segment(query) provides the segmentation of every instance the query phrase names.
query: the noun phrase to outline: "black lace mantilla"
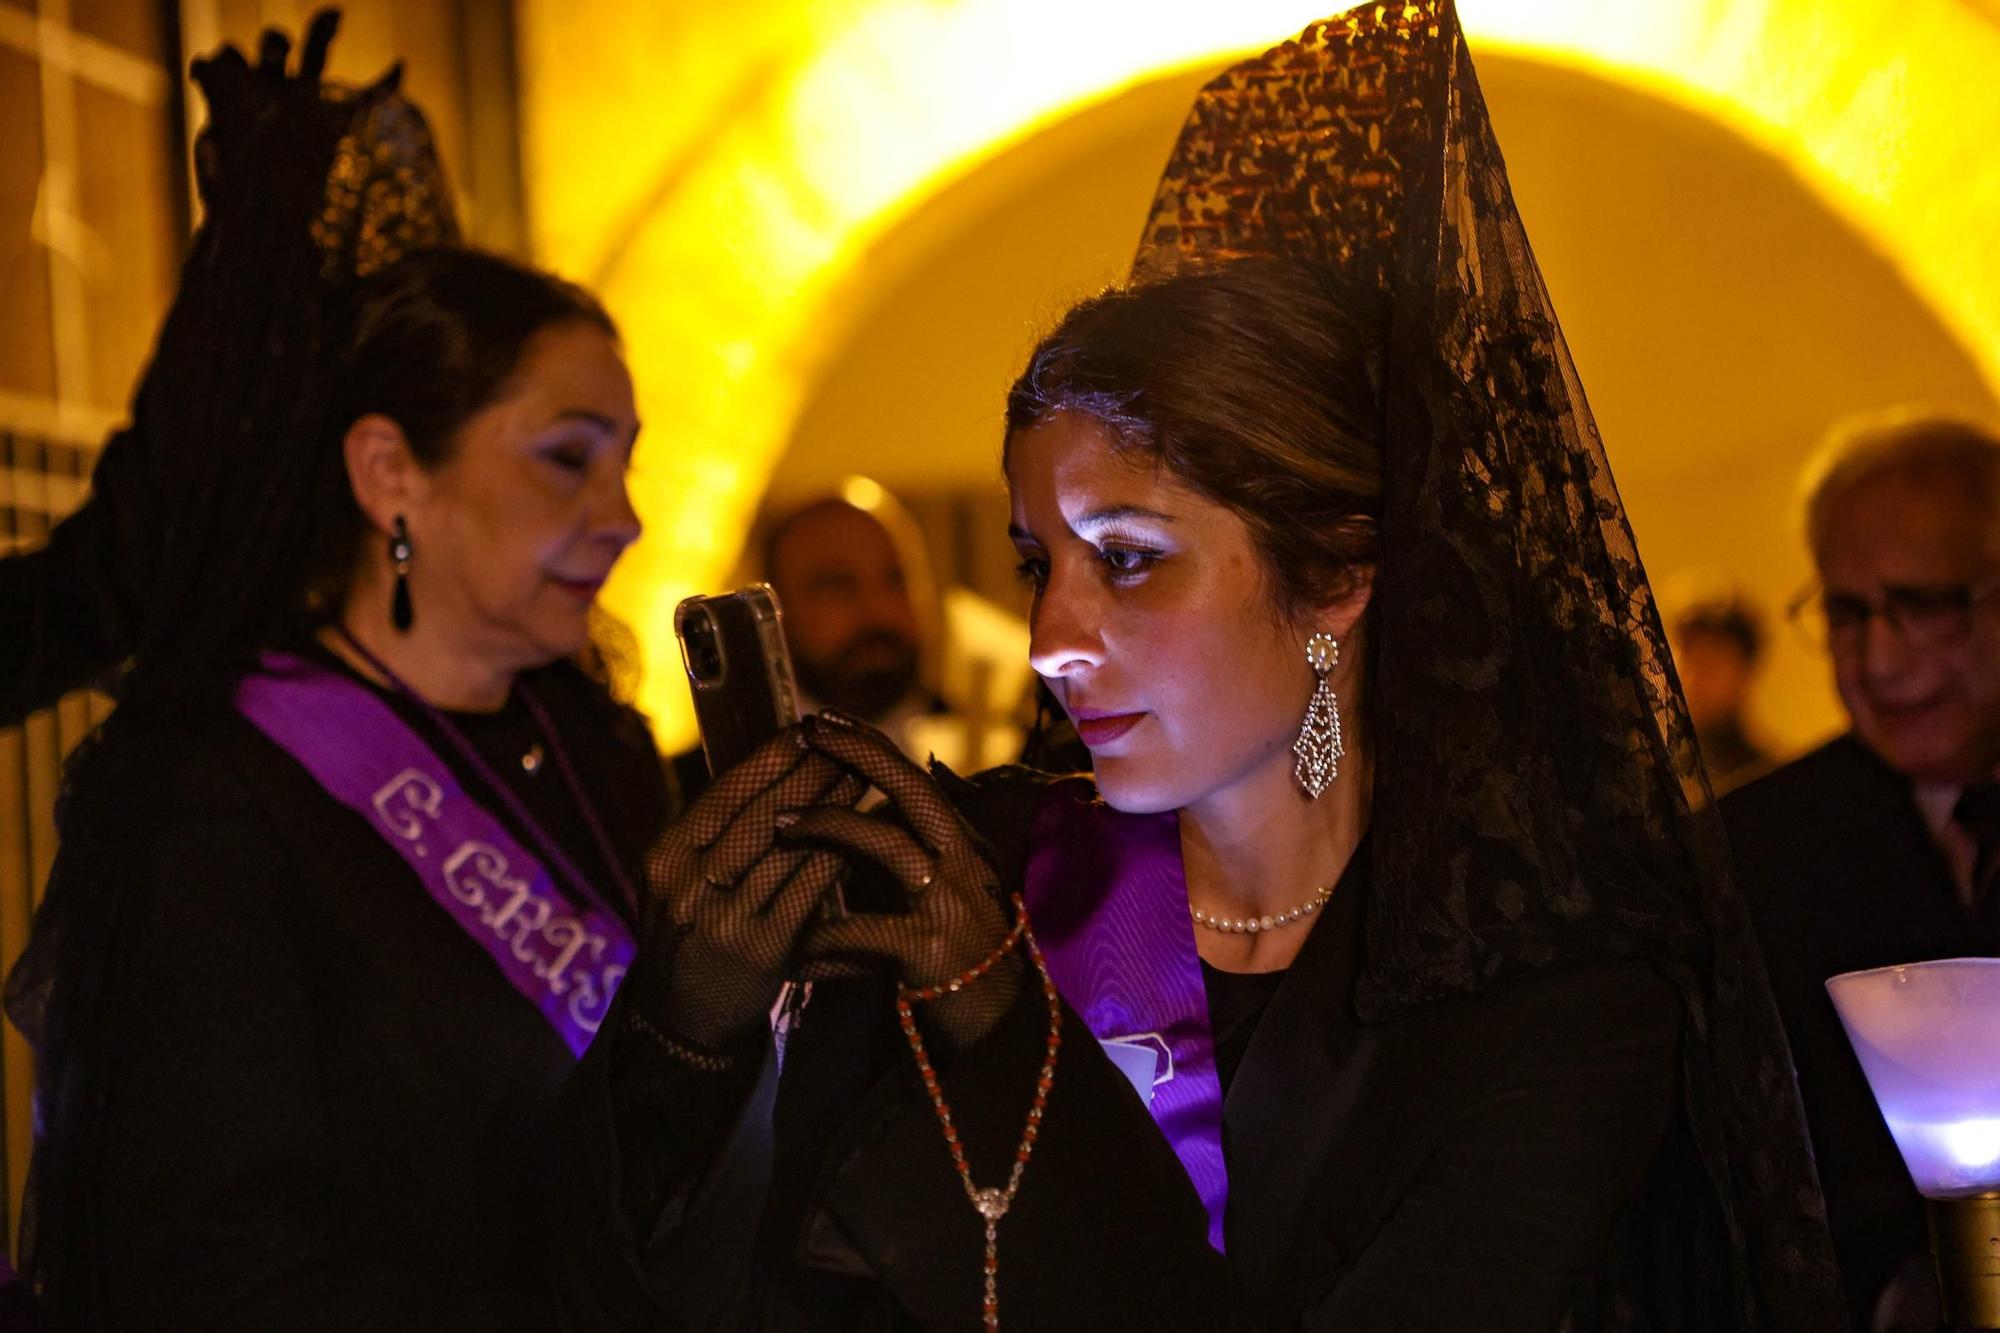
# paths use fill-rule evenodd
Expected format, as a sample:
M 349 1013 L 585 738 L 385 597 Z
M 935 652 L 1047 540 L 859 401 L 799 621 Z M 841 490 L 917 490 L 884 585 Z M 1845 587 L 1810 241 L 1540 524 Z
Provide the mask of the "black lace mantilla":
M 1374 1018 L 1520 970 L 1602 955 L 1651 958 L 1681 988 L 1690 1018 L 1685 1060 L 1686 1125 L 1712 1182 L 1719 1244 L 1752 1257 L 1751 1271 L 1730 1291 L 1709 1293 L 1703 1327 L 1818 1330 L 1843 1326 L 1829 1243 L 1786 1047 L 1720 837 L 1684 794 L 1703 787 L 1693 736 L 1655 604 L 1601 441 L 1524 230 L 1451 0 L 1370 5 L 1309 27 L 1300 37 L 1225 72 L 1200 94 L 1166 170 L 1134 266 L 1139 281 L 1255 256 L 1301 259 L 1344 272 L 1353 289 L 1382 294 L 1386 492 L 1373 618 L 1374 882 L 1361 1010 Z M 1655 1327 L 1636 1300 L 1609 1327 Z M 1722 1257 L 1705 1282 L 1742 1267 Z
M 289 71 L 290 41 L 275 28 L 263 34 L 255 66 L 229 45 L 194 64 L 193 73 L 210 107 L 209 123 L 196 143 L 197 184 L 209 209 L 239 204 L 244 191 L 278 195 L 315 210 L 306 228 L 273 238 L 280 243 L 310 242 L 319 252 L 322 278 L 335 285 L 372 273 L 406 254 L 459 241 L 460 233 L 450 192 L 427 119 L 401 91 L 402 68 L 397 64 L 368 86 L 348 87 L 323 78 L 327 53 L 340 21 L 337 10 L 321 10 L 310 23 L 295 72 Z

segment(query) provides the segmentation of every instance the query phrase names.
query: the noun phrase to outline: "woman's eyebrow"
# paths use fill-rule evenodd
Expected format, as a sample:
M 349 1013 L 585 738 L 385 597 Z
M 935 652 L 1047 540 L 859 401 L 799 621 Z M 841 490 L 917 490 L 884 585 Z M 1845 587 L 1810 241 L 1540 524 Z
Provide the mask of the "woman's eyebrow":
M 628 428 L 622 427 L 617 420 L 590 409 L 576 408 L 561 411 L 550 418 L 539 430 L 545 432 L 570 423 L 580 423 L 589 427 L 599 434 L 623 442 L 628 451 L 635 445 L 641 430 L 640 423 L 634 421 Z
M 1140 519 L 1169 524 L 1177 523 L 1177 516 L 1138 505 L 1125 504 L 1104 507 L 1087 512 L 1071 524 L 1072 531 L 1084 536 L 1090 531 L 1132 519 Z M 1036 540 L 1032 534 L 1018 524 L 1010 523 L 1007 530 L 1009 538 L 1017 544 L 1025 542 L 1032 543 Z
M 604 433 L 615 434 L 619 432 L 619 424 L 612 419 L 600 413 L 586 409 L 576 408 L 561 411 L 550 418 L 546 424 L 550 426 L 571 422 L 581 422 L 594 426 Z
M 1079 517 L 1072 525 L 1077 532 L 1108 526 L 1126 520 L 1139 519 L 1171 524 L 1177 521 L 1174 515 L 1137 505 L 1125 504 L 1095 509 Z

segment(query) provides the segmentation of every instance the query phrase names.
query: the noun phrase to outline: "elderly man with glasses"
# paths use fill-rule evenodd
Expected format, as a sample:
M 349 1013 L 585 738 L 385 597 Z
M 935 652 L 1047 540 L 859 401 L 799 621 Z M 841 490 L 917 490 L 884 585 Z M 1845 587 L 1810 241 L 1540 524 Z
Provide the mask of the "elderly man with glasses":
M 1822 986 L 1827 977 L 1846 971 L 1925 959 L 2000 954 L 2000 542 L 2000 437 L 1960 420 L 1905 415 L 1839 433 L 1807 475 L 1806 527 L 1818 578 L 1792 605 L 1793 620 L 1826 652 L 1852 729 L 1830 743 L 1722 800 L 1745 897 L 1757 924 L 1793 1053 L 1857 1329 L 1936 1328 L 1934 1285 L 1923 1258 L 1927 1243 L 1923 1210 Z

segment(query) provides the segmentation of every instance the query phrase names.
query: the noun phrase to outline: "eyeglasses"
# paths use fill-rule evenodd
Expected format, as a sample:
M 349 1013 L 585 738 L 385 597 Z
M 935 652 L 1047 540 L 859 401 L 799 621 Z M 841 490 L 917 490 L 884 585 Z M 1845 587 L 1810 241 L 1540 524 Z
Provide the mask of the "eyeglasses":
M 1801 591 L 1787 607 L 1788 619 L 1814 648 L 1847 652 L 1862 646 L 1870 620 L 1880 616 L 1906 647 L 1921 649 L 1938 648 L 1962 641 L 1971 630 L 1973 609 L 2000 590 L 2000 571 L 1972 583 L 1937 585 L 1902 585 L 1885 587 L 1878 602 L 1853 593 L 1826 593 L 1815 584 Z

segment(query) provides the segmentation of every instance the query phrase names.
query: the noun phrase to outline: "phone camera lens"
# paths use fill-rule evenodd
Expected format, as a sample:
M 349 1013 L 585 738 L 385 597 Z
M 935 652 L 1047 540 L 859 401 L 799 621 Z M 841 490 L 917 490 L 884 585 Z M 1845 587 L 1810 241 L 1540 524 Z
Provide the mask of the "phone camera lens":
M 683 640 L 689 673 L 699 685 L 713 685 L 721 680 L 723 664 L 717 629 L 712 617 L 706 608 L 697 608 L 687 618 L 683 627 Z

